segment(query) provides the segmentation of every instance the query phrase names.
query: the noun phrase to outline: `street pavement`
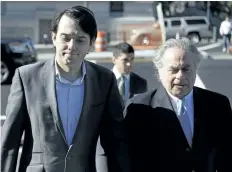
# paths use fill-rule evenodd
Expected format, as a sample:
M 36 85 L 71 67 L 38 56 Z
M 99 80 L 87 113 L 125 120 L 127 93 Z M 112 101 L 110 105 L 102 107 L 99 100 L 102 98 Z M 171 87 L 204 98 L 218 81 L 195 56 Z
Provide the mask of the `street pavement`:
M 211 49 L 205 50 L 205 51 L 208 55 L 212 57 L 212 59 L 216 60 L 225 59 L 231 59 L 232 61 L 232 54 L 224 53 L 222 52 L 223 46 L 221 42 L 221 46 L 216 47 Z

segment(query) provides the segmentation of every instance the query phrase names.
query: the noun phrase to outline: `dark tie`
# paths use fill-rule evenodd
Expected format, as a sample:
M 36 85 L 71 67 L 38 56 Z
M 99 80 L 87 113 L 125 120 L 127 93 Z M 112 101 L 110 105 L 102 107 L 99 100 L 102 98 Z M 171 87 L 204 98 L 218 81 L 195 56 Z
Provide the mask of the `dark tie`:
M 119 89 L 120 94 L 124 102 L 125 100 L 125 76 L 121 76 L 119 79 L 118 87 Z

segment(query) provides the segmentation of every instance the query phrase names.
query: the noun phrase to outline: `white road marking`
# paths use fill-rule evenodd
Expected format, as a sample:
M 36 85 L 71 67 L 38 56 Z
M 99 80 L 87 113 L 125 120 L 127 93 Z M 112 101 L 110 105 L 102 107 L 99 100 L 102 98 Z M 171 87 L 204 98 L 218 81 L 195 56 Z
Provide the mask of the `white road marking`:
M 219 47 L 223 44 L 220 42 L 216 43 L 215 43 L 207 45 L 200 47 L 198 47 L 199 52 L 200 51 L 203 51 L 215 48 Z

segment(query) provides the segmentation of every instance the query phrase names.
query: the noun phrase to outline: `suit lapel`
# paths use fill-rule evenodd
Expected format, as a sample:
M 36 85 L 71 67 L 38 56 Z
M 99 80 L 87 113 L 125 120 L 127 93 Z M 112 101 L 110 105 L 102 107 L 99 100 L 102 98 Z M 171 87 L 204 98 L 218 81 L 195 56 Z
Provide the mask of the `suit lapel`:
M 163 108 L 167 110 L 171 110 L 169 111 L 170 112 L 166 111 L 163 113 L 162 114 L 163 118 L 169 119 L 167 120 L 170 121 L 170 125 L 173 125 L 176 129 L 177 127 L 177 136 L 181 138 L 186 143 L 184 144 L 189 145 L 184 133 L 183 129 L 182 128 L 178 118 L 175 111 L 175 108 L 172 103 L 168 94 L 165 89 L 161 84 L 160 86 L 157 90 L 157 92 L 156 94 L 153 98 L 151 102 L 152 107 L 155 108 Z
M 48 101 L 49 102 L 53 117 L 54 118 L 57 125 L 61 133 L 63 138 L 66 143 L 67 145 L 67 143 L 63 126 L 58 110 L 57 102 L 56 87 L 55 69 L 55 59 L 54 59 L 46 62 L 46 68 L 45 68 L 43 77 L 45 91 Z
M 95 101 L 100 97 L 94 97 L 94 89 L 95 87 L 98 88 L 96 84 L 98 83 L 96 82 L 94 82 L 96 77 L 95 78 L 95 73 L 94 71 L 88 62 L 85 61 L 86 71 L 85 81 L 84 92 L 84 97 L 82 109 L 80 116 L 79 122 L 78 122 L 77 126 L 72 142 L 72 144 L 74 144 L 79 140 L 77 139 L 81 137 L 79 137 L 81 133 L 81 129 L 83 128 L 86 123 L 87 117 L 93 103 L 93 101 Z
M 194 113 L 194 129 L 192 145 L 191 149 L 195 152 L 199 151 L 199 153 L 207 147 L 206 142 L 206 136 L 204 128 L 206 128 L 205 124 L 203 124 L 201 117 L 205 115 L 203 114 L 208 112 L 204 109 L 202 107 L 207 107 L 203 104 L 206 103 L 202 100 L 201 93 L 199 93 L 199 89 L 196 87 L 194 87 L 193 90 Z M 151 105 L 154 109 L 159 107 L 167 109 L 174 111 L 174 108 L 167 93 L 164 88 L 161 85 L 157 90 L 157 92 L 153 98 L 152 97 Z M 175 113 L 176 112 L 170 113 L 171 116 L 166 117 L 170 118 L 174 124 L 178 129 L 181 138 L 184 138 L 187 146 L 188 144 L 188 143 L 181 126 L 179 121 Z M 161 115 L 165 115 L 167 114 L 163 114 Z
M 197 89 L 195 86 L 193 90 L 194 114 L 194 126 L 193 141 L 192 148 L 195 149 L 195 150 L 201 148 L 198 146 L 203 146 L 206 138 L 205 137 L 205 133 L 204 128 L 207 127 L 203 125 L 205 124 L 202 124 L 201 116 L 205 115 L 202 113 L 205 113 L 203 108 L 201 107 L 205 107 L 206 109 L 206 106 L 202 105 L 205 103 L 201 100 L 200 96 L 198 87 Z
M 87 121 L 87 117 L 93 103 L 94 102 L 100 102 L 100 100 L 99 100 L 101 96 L 94 92 L 94 88 L 95 88 L 99 89 L 98 82 L 96 79 L 95 72 L 89 63 L 85 61 L 86 69 L 87 72 L 85 77 L 84 96 L 83 104 L 82 109 L 80 116 L 80 117 L 74 136 L 72 140 L 72 144 L 76 144 L 81 137 L 82 133 L 82 129 L 84 128 Z M 49 102 L 52 114 L 66 144 L 68 145 L 65 134 L 63 126 L 58 110 L 56 91 L 55 78 L 55 60 L 49 60 L 46 64 L 46 68 L 45 68 L 43 77 L 44 85 L 45 90 L 48 101 Z
M 174 111 L 174 107 L 173 107 L 169 97 L 166 91 L 162 85 L 161 84 L 157 90 L 156 94 L 153 98 L 151 102 L 152 107 L 155 108 L 160 107 L 171 110 L 172 111 Z
M 133 97 L 135 88 L 134 88 L 136 84 L 135 81 L 136 83 L 135 77 L 133 73 L 131 73 L 130 76 L 130 83 L 128 84 L 130 84 L 129 88 L 130 86 L 129 91 L 129 95 L 130 93 L 129 98 L 132 98 Z

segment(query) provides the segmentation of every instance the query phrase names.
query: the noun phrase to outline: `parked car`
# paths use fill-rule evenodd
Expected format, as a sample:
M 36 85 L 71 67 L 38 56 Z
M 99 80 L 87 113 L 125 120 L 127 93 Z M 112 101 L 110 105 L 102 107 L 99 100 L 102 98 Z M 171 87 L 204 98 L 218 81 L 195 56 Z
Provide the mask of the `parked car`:
M 175 38 L 177 34 L 181 37 L 188 37 L 194 44 L 198 44 L 202 39 L 211 39 L 213 35 L 213 31 L 212 26 L 207 17 L 203 16 L 191 16 L 187 17 L 176 17 L 164 18 L 164 22 L 166 34 L 166 40 L 171 38 Z M 158 26 L 157 23 L 151 20 L 145 23 L 144 22 L 133 24 L 121 24 L 124 33 L 123 37 L 124 41 L 128 42 L 129 43 L 135 47 L 135 49 L 153 49 L 158 47 L 163 43 L 162 40 L 162 33 L 158 23 Z
M 148 23 L 132 24 L 125 24 L 122 26 L 123 30 L 123 39 L 126 43 L 127 42 L 132 45 L 135 49 L 139 50 L 146 49 L 155 49 L 162 45 L 163 43 L 161 30 L 160 26 L 158 22 L 146 22 Z
M 213 31 L 212 26 L 209 20 L 204 16 L 191 16 L 189 17 L 175 17 L 165 18 L 164 22 L 165 24 L 166 33 L 166 37 L 167 39 L 175 37 L 178 32 L 181 37 L 188 37 L 194 44 L 198 44 L 201 40 L 202 39 L 208 39 L 212 38 L 213 34 Z
M 24 65 L 36 62 L 37 61 L 37 57 L 35 49 L 33 44 L 30 38 L 13 38 L 15 39 L 9 38 L 2 38 L 1 41 L 1 84 L 11 84 L 12 80 L 13 75 L 14 77 L 15 69 L 17 68 Z

